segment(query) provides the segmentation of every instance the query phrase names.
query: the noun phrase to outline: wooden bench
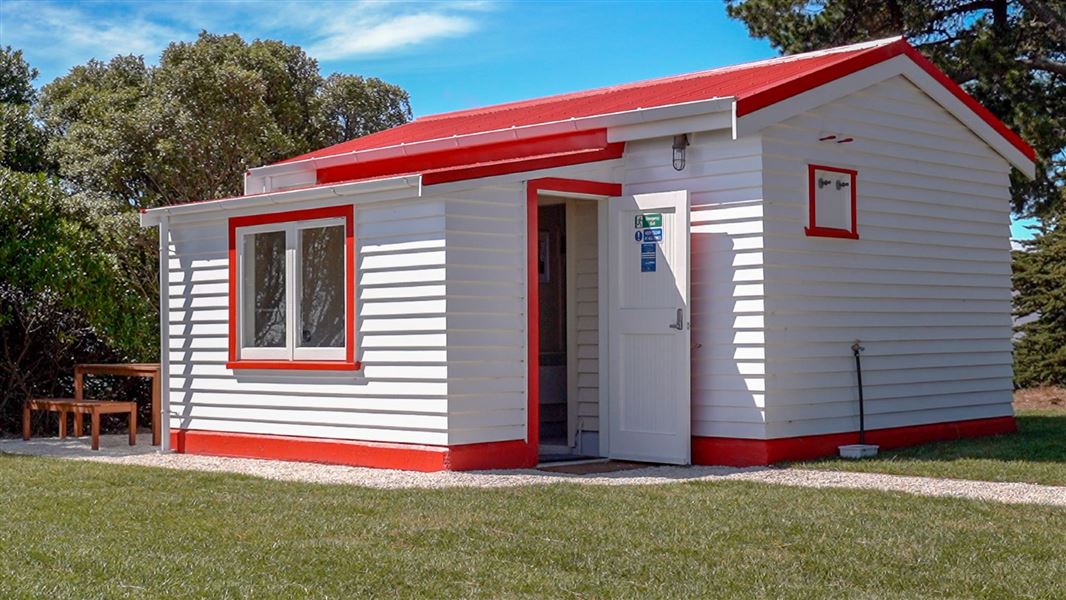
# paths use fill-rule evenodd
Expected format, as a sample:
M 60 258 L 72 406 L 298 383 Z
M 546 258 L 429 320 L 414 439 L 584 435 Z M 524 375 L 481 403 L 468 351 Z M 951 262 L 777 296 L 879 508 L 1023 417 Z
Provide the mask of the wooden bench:
M 89 414 L 91 421 L 92 450 L 99 450 L 100 414 L 129 413 L 129 445 L 136 445 L 137 425 L 137 407 L 136 402 L 103 400 L 85 400 L 62 398 L 60 399 L 30 399 L 25 402 L 23 408 L 23 440 L 29 440 L 31 435 L 31 415 L 33 411 L 59 412 L 59 437 L 65 440 L 67 431 L 67 413 L 75 414 L 75 436 L 79 438 L 82 434 L 82 415 Z

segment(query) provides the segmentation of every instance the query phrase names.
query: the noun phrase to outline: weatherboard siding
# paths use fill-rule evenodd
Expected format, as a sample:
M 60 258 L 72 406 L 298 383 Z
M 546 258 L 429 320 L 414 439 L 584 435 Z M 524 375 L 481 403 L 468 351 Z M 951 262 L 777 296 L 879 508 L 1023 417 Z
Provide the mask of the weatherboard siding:
M 574 355 L 569 357 L 568 369 L 577 376 L 571 389 L 575 394 L 572 434 L 576 436 L 584 432 L 600 432 L 599 343 L 599 269 L 598 200 L 571 200 L 568 213 L 567 250 L 569 265 L 573 267 L 572 279 L 575 297 L 569 300 L 568 307 L 575 312 L 570 319 L 572 326 L 567 333 L 575 338 L 569 341 L 568 348 L 572 350 Z
M 449 416 L 449 444 L 462 444 L 522 439 L 526 438 L 526 298 L 525 255 L 526 207 L 523 185 L 512 184 L 482 185 L 463 190 L 438 195 L 429 187 L 426 194 L 438 199 L 446 209 L 446 261 Z
M 691 246 L 692 434 L 696 436 L 759 437 L 765 436 L 765 363 L 763 242 L 762 143 L 758 135 L 733 141 L 728 131 L 696 132 L 687 151 L 687 164 L 681 173 L 671 166 L 671 138 L 661 138 L 627 143 L 625 159 L 624 193 L 633 194 L 687 189 L 690 194 Z
M 169 362 L 170 428 L 426 444 L 447 444 L 448 368 L 445 285 L 445 213 L 442 201 L 411 199 L 357 205 L 355 214 L 357 266 L 357 358 L 364 366 L 359 372 L 248 370 L 233 371 L 225 366 L 228 349 L 228 214 L 222 212 L 207 219 L 172 219 L 169 228 Z M 262 212 L 291 209 L 270 206 Z
M 867 427 L 880 428 L 1011 415 L 1011 355 L 1009 209 L 1009 165 L 953 117 L 900 76 L 787 120 L 764 132 L 767 435 L 771 438 L 857 430 L 858 426 L 855 364 L 849 346 L 861 339 Z M 858 240 L 805 237 L 808 163 L 858 169 Z M 828 131 L 856 139 L 848 144 L 816 141 Z
M 528 383 L 527 273 L 526 246 L 527 214 L 526 180 L 551 177 L 606 181 L 618 181 L 617 161 L 558 168 L 424 187 L 423 196 L 443 202 L 446 212 L 447 311 L 449 443 L 454 445 L 526 439 L 528 430 L 527 411 Z
M 423 194 L 444 200 L 447 208 L 447 237 L 450 443 L 460 444 L 525 438 L 526 420 L 526 288 L 525 254 L 526 200 L 523 181 L 545 176 L 623 182 L 623 194 L 689 189 L 691 198 L 692 246 L 693 435 L 747 437 L 764 437 L 765 356 L 763 327 L 762 212 L 761 141 L 756 137 L 735 141 L 725 132 L 700 132 L 693 138 L 684 172 L 672 169 L 669 137 L 628 142 L 625 155 L 618 163 L 570 167 L 453 185 L 427 187 Z M 596 339 L 586 336 L 578 349 L 579 395 L 577 406 L 579 424 L 585 432 L 600 428 L 599 405 L 592 397 L 599 390 L 599 361 L 605 359 Z M 579 308 L 579 321 L 591 326 L 590 310 L 599 304 L 590 300 Z M 522 264 L 513 269 L 516 257 Z

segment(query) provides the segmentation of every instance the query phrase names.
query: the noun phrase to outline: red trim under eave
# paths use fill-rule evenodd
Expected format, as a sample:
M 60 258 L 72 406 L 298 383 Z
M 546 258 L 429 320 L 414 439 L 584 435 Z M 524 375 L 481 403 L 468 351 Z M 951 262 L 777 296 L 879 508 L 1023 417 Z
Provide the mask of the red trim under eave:
M 340 165 L 318 169 L 316 173 L 317 183 L 323 184 L 383 177 L 393 175 L 445 171 L 452 174 L 430 174 L 433 183 L 489 176 L 484 174 L 456 175 L 464 170 L 488 169 L 490 175 L 503 174 L 497 170 L 503 168 L 506 173 L 608 159 L 595 155 L 581 155 L 585 151 L 600 152 L 612 158 L 619 158 L 624 144 L 607 142 L 607 129 L 596 129 L 532 138 L 511 140 L 478 146 L 466 147 Z M 546 166 L 522 166 L 509 168 L 489 163 L 505 163 L 538 157 L 547 162 Z
M 228 314 L 228 360 L 225 366 L 230 369 L 273 369 L 296 370 L 359 370 L 363 367 L 355 358 L 355 338 L 356 324 L 355 301 L 356 295 L 354 205 L 347 204 L 336 206 L 292 211 L 272 212 L 230 218 L 228 222 L 228 275 L 229 279 Z M 345 221 L 346 278 L 348 283 L 346 287 L 346 340 L 345 361 L 334 361 L 241 360 L 239 356 L 238 339 L 238 313 L 239 296 L 236 232 L 239 227 L 328 218 L 343 217 Z
M 171 449 L 179 453 L 320 463 L 429 472 L 513 468 L 525 466 L 526 444 L 520 440 L 449 446 L 439 446 L 342 440 L 195 430 L 176 430 L 171 432 Z
M 421 181 L 425 185 L 429 185 L 523 172 L 583 164 L 621 158 L 624 154 L 625 142 L 610 143 L 602 149 L 584 150 L 508 160 L 423 172 Z
M 763 440 L 719 437 L 692 437 L 692 464 L 740 466 L 760 466 L 782 462 L 807 460 L 836 455 L 838 446 L 858 443 L 858 432 L 843 433 Z M 1002 417 L 900 427 L 866 431 L 866 442 L 887 449 L 921 444 L 929 442 L 1012 433 L 1018 431 L 1014 416 Z
M 776 103 L 808 91 L 835 80 L 900 55 L 905 55 L 948 90 L 1030 160 L 1036 160 L 1035 150 L 1005 124 L 977 101 L 928 59 L 903 39 L 896 42 L 872 49 L 830 66 L 813 71 L 738 100 L 736 104 L 736 116 L 741 117 Z

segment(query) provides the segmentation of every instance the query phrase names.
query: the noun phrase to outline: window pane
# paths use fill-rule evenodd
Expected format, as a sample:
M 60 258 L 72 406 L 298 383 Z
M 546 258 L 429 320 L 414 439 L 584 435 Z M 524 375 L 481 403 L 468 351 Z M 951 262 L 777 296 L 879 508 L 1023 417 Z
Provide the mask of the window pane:
M 300 275 L 300 336 L 299 345 L 305 347 L 345 347 L 345 238 L 344 225 L 299 229 L 299 245 L 301 254 Z
M 243 307 L 244 347 L 286 347 L 286 301 L 285 262 L 286 236 L 284 231 L 277 231 L 245 235 L 244 262 L 242 289 L 244 301 Z

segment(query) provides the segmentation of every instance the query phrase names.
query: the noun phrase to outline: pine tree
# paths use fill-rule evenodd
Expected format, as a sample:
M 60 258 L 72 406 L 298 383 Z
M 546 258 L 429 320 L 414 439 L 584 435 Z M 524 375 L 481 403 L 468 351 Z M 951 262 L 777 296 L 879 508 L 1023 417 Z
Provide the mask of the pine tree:
M 1048 384 L 1066 385 L 1066 200 L 1063 192 L 1066 188 L 1066 3 L 1040 0 L 725 0 L 728 14 L 744 22 L 753 36 L 768 39 L 774 47 L 787 54 L 899 35 L 903 36 L 1037 150 L 1037 176 L 1030 181 L 1016 171 L 1012 175 L 1012 207 L 1017 215 L 1040 217 L 1043 231 L 1014 254 L 1015 315 L 1023 319 L 1015 349 L 1015 383 L 1020 386 Z
M 1060 224 L 1024 244 L 1024 249 L 1015 251 L 1013 264 L 1015 296 L 1015 316 L 1024 319 L 1033 315 L 1036 319 L 1018 326 L 1019 339 L 1015 345 L 1015 382 L 1020 388 L 1042 385 L 1066 385 L 1066 229 Z

